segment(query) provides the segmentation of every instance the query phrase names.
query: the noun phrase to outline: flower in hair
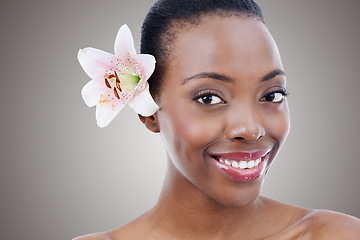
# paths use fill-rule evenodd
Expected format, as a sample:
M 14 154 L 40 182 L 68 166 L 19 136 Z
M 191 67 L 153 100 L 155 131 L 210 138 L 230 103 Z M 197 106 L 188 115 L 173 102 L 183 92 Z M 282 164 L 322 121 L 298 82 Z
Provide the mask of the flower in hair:
M 155 113 L 159 108 L 150 94 L 148 80 L 155 68 L 155 60 L 154 56 L 146 54 L 136 54 L 133 38 L 130 30 L 127 25 L 122 25 L 116 37 L 114 49 L 115 54 L 108 53 L 91 47 L 80 49 L 78 53 L 78 59 L 82 67 L 91 79 L 83 88 L 81 92 L 83 98 L 86 104 L 90 107 L 96 105 L 96 116 L 98 127 L 106 127 L 122 109 L 127 103 L 136 112 L 143 116 L 149 116 Z

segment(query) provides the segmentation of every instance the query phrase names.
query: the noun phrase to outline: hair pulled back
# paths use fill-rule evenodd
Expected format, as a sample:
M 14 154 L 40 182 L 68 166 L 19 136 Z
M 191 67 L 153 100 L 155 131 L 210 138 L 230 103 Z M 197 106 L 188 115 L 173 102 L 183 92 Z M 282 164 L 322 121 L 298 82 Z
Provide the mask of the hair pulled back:
M 141 40 L 141 53 L 154 55 L 157 61 L 155 70 L 153 74 L 149 79 L 150 91 L 154 98 L 158 99 L 160 88 L 160 84 L 166 67 L 166 63 L 171 57 L 170 51 L 172 44 L 176 38 L 176 33 L 177 27 L 192 25 L 196 25 L 200 23 L 202 17 L 209 14 L 213 14 L 227 17 L 232 16 L 241 16 L 255 19 L 264 22 L 262 11 L 256 2 L 252 0 L 159 0 L 150 9 L 142 25 Z

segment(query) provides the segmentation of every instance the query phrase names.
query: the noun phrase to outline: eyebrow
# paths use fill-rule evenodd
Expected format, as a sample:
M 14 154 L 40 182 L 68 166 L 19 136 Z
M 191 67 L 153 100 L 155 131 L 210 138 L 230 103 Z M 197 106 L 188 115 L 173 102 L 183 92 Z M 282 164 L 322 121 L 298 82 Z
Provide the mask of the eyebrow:
M 230 83 L 234 82 L 234 81 L 231 77 L 213 72 L 201 72 L 185 79 L 184 78 L 183 85 L 185 84 L 189 81 L 193 79 L 204 78 L 209 78 L 220 81 Z M 286 75 L 284 71 L 280 69 L 276 69 L 263 76 L 261 79 L 262 82 L 272 79 L 278 75 Z
M 202 72 L 198 74 L 196 74 L 194 75 L 185 79 L 184 78 L 183 84 L 187 83 L 190 80 L 198 78 L 209 78 L 220 81 L 225 82 L 233 82 L 235 81 L 231 78 L 227 76 L 213 72 Z
M 261 81 L 263 82 L 268 80 L 272 79 L 278 75 L 282 75 L 286 76 L 285 72 L 283 70 L 279 69 L 276 69 L 274 70 L 262 77 Z

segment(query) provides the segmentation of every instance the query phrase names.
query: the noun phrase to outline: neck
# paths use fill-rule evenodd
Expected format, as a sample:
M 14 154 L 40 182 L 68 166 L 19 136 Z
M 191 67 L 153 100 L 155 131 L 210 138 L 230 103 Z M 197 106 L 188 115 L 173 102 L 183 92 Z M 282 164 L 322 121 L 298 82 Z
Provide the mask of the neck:
M 226 206 L 216 201 L 200 190 L 195 186 L 178 171 L 174 165 L 169 161 L 168 171 L 164 183 L 163 188 L 158 201 L 151 213 L 152 228 L 166 235 L 176 235 L 181 239 L 215 239 L 218 237 L 224 239 L 231 239 L 231 236 L 239 236 L 239 232 L 246 231 L 248 233 L 253 228 L 256 232 L 255 223 L 261 218 L 262 204 L 260 197 L 250 204 L 240 207 Z

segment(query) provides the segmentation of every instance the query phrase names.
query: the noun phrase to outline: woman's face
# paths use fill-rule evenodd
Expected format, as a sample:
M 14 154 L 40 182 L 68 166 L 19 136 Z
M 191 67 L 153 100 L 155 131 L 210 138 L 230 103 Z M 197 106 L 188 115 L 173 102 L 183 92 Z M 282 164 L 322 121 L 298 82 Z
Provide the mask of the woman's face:
M 239 17 L 222 18 L 217 16 L 208 16 L 203 18 L 200 24 L 179 32 L 173 46 L 173 59 L 169 61 L 162 83 L 157 117 L 161 135 L 168 155 L 169 167 L 178 179 L 178 184 L 183 184 L 198 193 L 203 194 L 226 206 L 244 206 L 254 201 L 258 197 L 266 173 L 287 136 L 289 129 L 289 112 L 287 102 L 284 96 L 286 80 L 277 46 L 264 24 L 256 20 Z

